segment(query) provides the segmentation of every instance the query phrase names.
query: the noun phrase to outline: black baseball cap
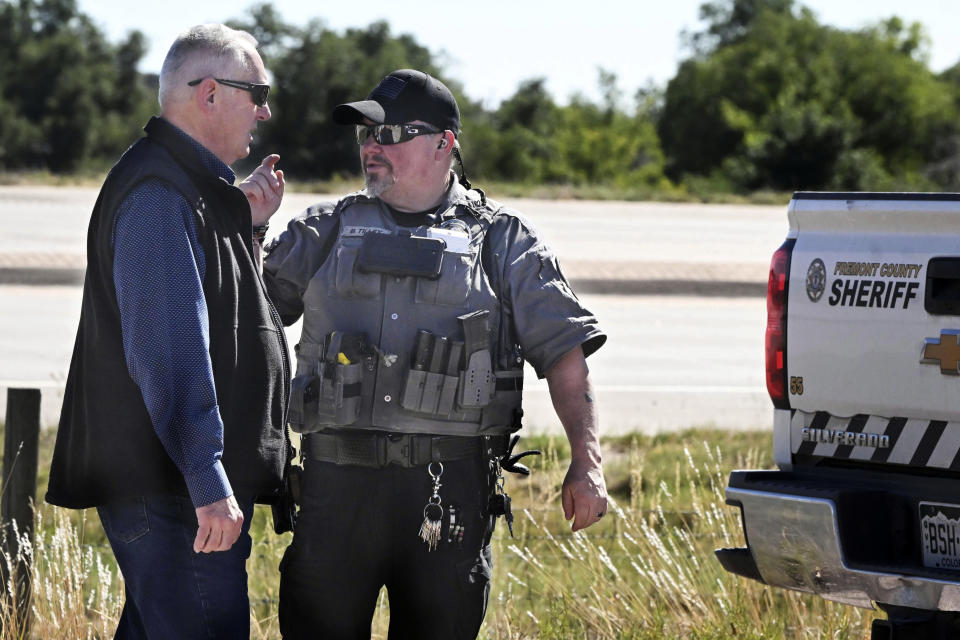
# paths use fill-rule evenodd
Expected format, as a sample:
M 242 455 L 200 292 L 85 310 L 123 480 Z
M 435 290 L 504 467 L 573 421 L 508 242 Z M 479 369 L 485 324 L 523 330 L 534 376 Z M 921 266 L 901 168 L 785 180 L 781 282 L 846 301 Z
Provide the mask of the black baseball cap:
M 402 69 L 390 73 L 375 87 L 366 100 L 338 105 L 332 113 L 334 122 L 341 124 L 362 124 L 364 117 L 377 124 L 401 124 L 419 120 L 435 126 L 442 130 L 450 130 L 457 136 L 460 131 L 460 116 L 457 104 L 451 92 L 442 82 L 423 72 L 410 69 Z

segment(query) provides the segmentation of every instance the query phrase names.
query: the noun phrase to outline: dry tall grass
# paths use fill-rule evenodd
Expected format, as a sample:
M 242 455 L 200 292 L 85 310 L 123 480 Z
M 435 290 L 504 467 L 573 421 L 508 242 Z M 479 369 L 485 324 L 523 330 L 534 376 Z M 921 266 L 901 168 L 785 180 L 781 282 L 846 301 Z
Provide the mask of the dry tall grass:
M 642 450 L 636 444 L 630 448 L 631 491 L 627 500 L 611 499 L 609 512 L 599 528 L 570 534 L 554 513 L 525 509 L 525 526 L 518 528 L 518 539 L 500 538 L 502 553 L 500 589 L 486 626 L 486 637 L 500 639 L 544 638 L 637 639 L 684 638 L 823 638 L 840 639 L 869 638 L 871 613 L 800 594 L 772 589 L 724 572 L 713 555 L 714 548 L 744 545 L 739 511 L 724 504 L 723 491 L 731 468 L 723 464 L 719 447 L 701 443 L 700 462 L 695 462 L 690 448 L 684 447 L 686 463 L 652 474 L 658 480 L 646 491 L 639 490 L 645 469 Z M 736 466 L 757 467 L 755 455 Z
M 662 438 L 647 438 L 605 443 L 607 478 L 613 496 L 608 514 L 600 524 L 572 535 L 559 509 L 559 488 L 568 460 L 563 441 L 545 439 L 538 443 L 547 450 L 530 479 L 507 479 L 517 515 L 513 540 L 501 523 L 494 538 L 495 568 L 488 615 L 480 637 L 502 640 L 587 638 L 591 639 L 718 638 L 830 638 L 836 640 L 868 638 L 871 613 L 800 594 L 777 590 L 725 573 L 713 557 L 713 548 L 743 544 L 738 510 L 724 505 L 723 490 L 731 468 L 769 466 L 769 436 L 761 434 L 736 440 L 720 432 L 699 431 Z M 100 541 L 83 540 L 90 526 L 74 513 L 45 507 L 38 518 L 35 544 L 23 541 L 20 560 L 31 559 L 33 592 L 29 635 L 25 635 L 12 604 L 16 574 L 7 579 L 5 598 L 0 598 L 1 638 L 76 639 L 110 638 L 123 605 L 123 584 L 108 548 Z M 254 551 L 248 569 L 250 576 L 252 639 L 278 639 L 276 614 L 279 559 L 290 537 L 267 533 L 269 512 L 258 509 L 253 525 Z M 390 615 L 384 592 L 375 613 L 371 637 L 385 638 Z M 736 457 L 727 464 L 720 453 L 732 449 Z M 17 566 L 18 559 L 6 557 L 6 566 Z
M 82 541 L 81 528 L 73 524 L 70 511 L 53 510 L 53 523 L 44 523 L 43 509 L 37 516 L 35 541 L 31 542 L 28 536 L 17 531 L 15 522 L 11 531 L 5 532 L 0 563 L 4 577 L 3 594 L 0 598 L 0 640 L 11 640 L 24 638 L 86 640 L 112 637 L 123 603 L 123 582 L 113 566 L 112 557 L 105 557 L 101 550 Z M 32 594 L 29 601 L 29 620 L 25 618 L 23 609 L 18 607 L 18 592 L 22 587 L 25 567 L 29 567 L 29 583 Z

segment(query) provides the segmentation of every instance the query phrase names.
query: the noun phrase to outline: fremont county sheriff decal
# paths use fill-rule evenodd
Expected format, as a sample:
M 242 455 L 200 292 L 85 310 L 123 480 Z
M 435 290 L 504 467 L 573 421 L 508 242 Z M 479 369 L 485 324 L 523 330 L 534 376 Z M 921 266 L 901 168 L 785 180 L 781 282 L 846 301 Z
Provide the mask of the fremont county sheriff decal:
M 818 302 L 824 292 L 826 279 L 826 271 L 824 263 L 821 259 L 817 258 L 813 260 L 808 269 L 806 279 L 806 291 L 809 298 L 812 302 Z
M 898 308 L 907 309 L 911 300 L 917 299 L 920 285 L 918 278 L 923 265 L 918 264 L 837 261 L 833 271 L 833 276 L 844 276 L 833 280 L 830 288 L 831 294 L 827 302 L 832 306 L 882 308 Z

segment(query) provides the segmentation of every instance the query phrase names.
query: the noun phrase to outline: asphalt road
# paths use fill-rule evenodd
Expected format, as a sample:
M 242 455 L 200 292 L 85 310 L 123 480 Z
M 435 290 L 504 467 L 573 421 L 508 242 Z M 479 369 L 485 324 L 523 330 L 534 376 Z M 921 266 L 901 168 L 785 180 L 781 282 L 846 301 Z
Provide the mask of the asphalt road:
M 502 203 L 516 208 L 537 225 L 565 261 L 653 262 L 708 264 L 759 264 L 767 267 L 771 253 L 785 237 L 787 228 L 785 206 L 757 206 L 595 201 L 554 201 L 523 199 L 503 199 Z M 0 186 L 0 224 L 5 231 L 0 236 L 0 255 L 64 254 L 82 257 L 85 251 L 84 241 L 90 212 L 99 190 L 93 188 L 61 187 Z M 271 223 L 271 235 L 280 231 L 287 220 L 317 201 L 334 199 L 338 196 L 288 192 Z
M 602 428 L 606 434 L 635 430 L 654 432 L 701 425 L 729 428 L 765 428 L 773 415 L 763 387 L 763 335 L 765 304 L 761 295 L 770 255 L 787 233 L 785 207 L 714 206 L 685 204 L 516 200 L 506 202 L 524 213 L 557 251 L 568 276 L 610 336 L 607 345 L 588 361 L 598 396 Z M 44 389 L 43 424 L 55 423 L 75 334 L 80 302 L 80 286 L 29 286 L 0 277 L 0 415 L 5 409 L 5 386 L 40 386 Z M 31 269 L 42 275 L 60 269 L 82 273 L 86 228 L 96 189 L 0 187 L 0 275 L 14 273 L 13 281 Z M 538 432 L 558 432 L 562 430 L 552 411 L 545 384 L 529 372 L 525 401 L 527 429 Z M 324 196 L 289 193 L 271 225 L 271 234 L 281 232 L 285 221 Z M 296 325 L 289 334 L 291 345 L 298 340 Z
M 566 274 L 580 291 L 601 291 L 607 293 L 684 293 L 700 295 L 757 295 L 765 282 L 770 255 L 787 234 L 785 207 L 581 201 L 508 200 L 503 203 L 520 210 L 558 253 Z M 0 280 L 0 284 L 80 284 L 85 264 L 85 236 L 90 211 L 97 196 L 95 188 L 0 187 Z M 289 192 L 272 222 L 269 237 L 282 231 L 287 221 L 315 201 L 337 197 Z
M 605 434 L 637 430 L 649 433 L 707 424 L 725 428 L 761 428 L 771 419 L 770 405 L 763 388 L 763 336 L 765 303 L 762 298 L 703 298 L 679 296 L 624 296 L 585 294 L 582 300 L 600 319 L 609 336 L 606 346 L 588 360 L 600 407 L 601 421 Z M 0 286 L 0 387 L 22 386 L 43 388 L 43 425 L 55 424 L 74 340 L 82 293 L 79 287 Z M 525 396 L 526 422 L 530 431 L 558 433 L 563 431 L 554 416 L 545 384 L 528 368 Z M 300 338 L 298 324 L 287 331 L 292 345 Z

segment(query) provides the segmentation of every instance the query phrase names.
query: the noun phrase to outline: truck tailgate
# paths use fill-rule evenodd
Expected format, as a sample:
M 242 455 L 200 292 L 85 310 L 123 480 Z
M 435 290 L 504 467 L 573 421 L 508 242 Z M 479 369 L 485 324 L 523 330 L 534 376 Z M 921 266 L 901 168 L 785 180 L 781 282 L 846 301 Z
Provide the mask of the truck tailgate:
M 794 199 L 789 212 L 791 234 L 796 240 L 790 262 L 786 361 L 790 390 L 790 408 L 848 418 L 859 414 L 927 420 L 960 421 L 960 378 L 958 374 L 960 317 L 960 200 L 838 200 Z

